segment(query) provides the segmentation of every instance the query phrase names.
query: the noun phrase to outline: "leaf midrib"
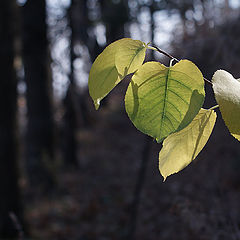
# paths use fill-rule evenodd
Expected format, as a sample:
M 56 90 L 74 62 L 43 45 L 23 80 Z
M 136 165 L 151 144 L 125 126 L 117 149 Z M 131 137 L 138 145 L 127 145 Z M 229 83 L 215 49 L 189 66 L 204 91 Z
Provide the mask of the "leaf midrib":
M 160 125 L 159 136 L 160 139 L 159 140 L 163 137 L 161 137 L 162 132 L 162 128 L 164 119 L 166 116 L 165 117 L 166 113 L 166 104 L 167 100 L 168 86 L 168 82 L 169 78 L 170 68 L 168 68 L 167 71 L 166 78 L 166 82 L 164 92 L 164 100 L 163 105 L 162 116 Z

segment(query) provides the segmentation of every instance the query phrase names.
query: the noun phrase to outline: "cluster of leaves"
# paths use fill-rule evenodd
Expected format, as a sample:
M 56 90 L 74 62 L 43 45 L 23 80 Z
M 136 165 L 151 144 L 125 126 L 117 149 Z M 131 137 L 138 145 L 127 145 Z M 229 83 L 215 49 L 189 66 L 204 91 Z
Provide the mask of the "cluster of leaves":
M 129 74 L 133 74 L 125 96 L 125 106 L 127 114 L 137 129 L 154 138 L 158 143 L 163 142 L 161 150 L 159 154 L 159 169 L 164 179 L 168 176 L 181 170 L 193 161 L 206 144 L 210 136 L 216 121 L 217 114 L 214 110 L 218 105 L 208 109 L 203 109 L 202 106 L 205 98 L 204 83 L 204 79 L 202 74 L 195 64 L 188 60 L 183 60 L 179 61 L 173 58 L 177 63 L 173 65 L 171 60 L 169 67 L 155 61 L 143 63 L 145 58 L 146 50 L 150 49 L 159 51 L 159 49 L 141 41 L 128 38 L 124 38 L 114 42 L 105 48 L 103 52 L 95 60 L 91 68 L 89 76 L 89 92 L 94 102 L 96 110 L 100 105 L 100 101 L 124 78 Z M 231 74 L 223 70 L 218 70 L 214 75 L 211 83 L 224 120 L 230 132 L 236 139 L 240 140 L 240 81 L 233 78 Z

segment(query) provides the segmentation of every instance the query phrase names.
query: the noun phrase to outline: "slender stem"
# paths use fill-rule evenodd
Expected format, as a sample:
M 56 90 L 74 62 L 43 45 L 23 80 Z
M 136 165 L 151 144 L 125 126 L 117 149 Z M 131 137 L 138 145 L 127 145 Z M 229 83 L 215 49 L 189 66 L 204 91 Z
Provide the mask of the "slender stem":
M 219 105 L 216 105 L 210 108 L 209 109 L 209 110 L 213 110 L 219 107 Z
M 212 86 L 214 84 L 212 82 L 204 77 L 203 76 L 204 81 L 208 83 Z
M 155 46 L 148 46 L 148 50 L 149 49 L 157 51 L 162 54 L 170 58 L 171 59 L 176 60 L 174 61 L 178 62 L 180 61 L 168 53 L 161 49 Z
M 179 62 L 179 60 L 163 50 L 155 46 L 148 46 L 148 50 L 149 49 L 157 51 L 162 54 L 177 62 Z M 211 85 L 213 85 L 211 81 L 210 81 L 204 77 L 203 76 L 204 81 Z

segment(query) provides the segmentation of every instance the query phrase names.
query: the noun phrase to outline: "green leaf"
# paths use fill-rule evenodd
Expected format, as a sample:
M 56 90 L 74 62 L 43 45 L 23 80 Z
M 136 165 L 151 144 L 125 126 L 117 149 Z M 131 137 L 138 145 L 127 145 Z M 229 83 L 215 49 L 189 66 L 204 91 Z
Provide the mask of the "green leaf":
M 239 80 L 234 78 L 231 74 L 226 71 L 222 70 L 217 70 L 213 76 L 212 80 L 215 97 L 219 106 L 224 121 L 230 132 L 234 137 L 240 141 L 240 82 Z
M 131 73 L 135 72 L 142 64 L 144 60 L 147 47 L 146 44 L 141 41 L 137 40 L 131 40 L 125 44 L 118 47 L 115 58 L 115 64 L 118 71 L 118 72 L 122 78 Z
M 89 75 L 89 81 L 88 83 L 90 96 L 91 96 L 94 102 L 96 110 L 100 105 L 100 101 L 126 76 L 124 75 L 135 71 L 141 65 L 144 59 L 143 55 L 145 55 L 144 47 L 144 43 L 140 41 L 129 39 L 131 38 L 124 38 L 114 42 L 106 47 L 102 53 L 97 57 L 92 66 Z M 121 69 L 125 69 L 126 66 L 127 71 L 123 73 Z M 116 57 L 116 53 L 120 58 L 120 62 Z M 116 68 L 115 58 L 117 62 L 117 66 Z M 120 48 L 123 54 L 119 52 Z M 119 74 L 117 68 L 118 68 L 120 72 Z
M 148 62 L 142 65 L 134 75 L 129 85 L 125 98 L 125 106 L 129 117 L 135 126 L 142 132 L 151 136 L 160 142 L 170 134 L 180 130 L 187 126 L 193 119 L 199 111 L 203 103 L 205 94 L 203 77 L 199 69 L 191 62 L 187 60 L 183 60 L 171 67 L 167 67 L 157 62 Z
M 159 169 L 165 181 L 168 176 L 178 172 L 184 168 L 188 165 L 196 158 L 199 153 L 203 148 L 207 142 L 212 132 L 216 119 L 216 113 L 212 110 L 201 109 L 193 120 L 187 127 L 176 133 L 174 133 L 167 137 L 163 142 L 163 146 L 159 154 Z

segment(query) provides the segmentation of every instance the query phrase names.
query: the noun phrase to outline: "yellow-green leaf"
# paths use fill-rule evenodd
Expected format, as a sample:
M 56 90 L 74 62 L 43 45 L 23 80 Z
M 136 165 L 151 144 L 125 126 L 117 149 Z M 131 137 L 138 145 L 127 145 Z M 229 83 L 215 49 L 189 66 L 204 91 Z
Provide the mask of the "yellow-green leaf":
M 146 44 L 138 40 L 134 40 L 129 38 L 124 38 L 114 42 L 106 47 L 102 53 L 97 57 L 92 66 L 89 75 L 89 92 L 94 102 L 96 110 L 100 105 L 100 101 L 123 79 L 126 75 L 135 71 L 141 66 L 144 60 L 145 56 L 146 48 Z
M 148 62 L 142 65 L 134 75 L 126 93 L 125 100 L 126 111 L 133 124 L 142 132 L 151 136 L 160 142 L 170 134 L 180 130 L 187 126 L 193 119 L 199 111 L 203 103 L 205 95 L 203 77 L 199 69 L 191 62 L 187 60 L 181 60 L 180 62 L 171 67 L 167 67 L 157 62 Z
M 122 78 L 131 73 L 135 72 L 142 64 L 144 60 L 147 47 L 146 44 L 141 41 L 137 40 L 133 40 L 131 39 L 125 44 L 119 46 L 115 57 L 115 64 L 118 71 L 118 72 Z
M 234 137 L 240 141 L 240 84 L 239 80 L 234 78 L 231 74 L 226 71 L 222 70 L 217 70 L 213 76 L 212 80 L 214 93 L 222 115 L 224 121 L 230 132 Z
M 89 74 L 89 78 L 88 83 L 90 96 L 91 96 L 94 102 L 96 110 L 97 109 L 98 109 L 100 105 L 100 101 L 121 81 L 121 78 L 118 73 L 117 69 L 115 65 L 115 55 L 119 47 L 128 43 L 131 39 L 125 38 L 119 40 L 114 42 L 106 47 L 102 53 L 97 57 L 92 66 Z
M 212 110 L 201 109 L 191 123 L 185 128 L 178 132 L 172 134 L 166 138 L 163 142 L 163 146 L 159 154 L 159 169 L 164 179 L 164 180 L 170 175 L 178 172 L 184 168 L 192 162 L 203 148 L 207 142 L 212 132 L 216 119 L 216 113 Z

